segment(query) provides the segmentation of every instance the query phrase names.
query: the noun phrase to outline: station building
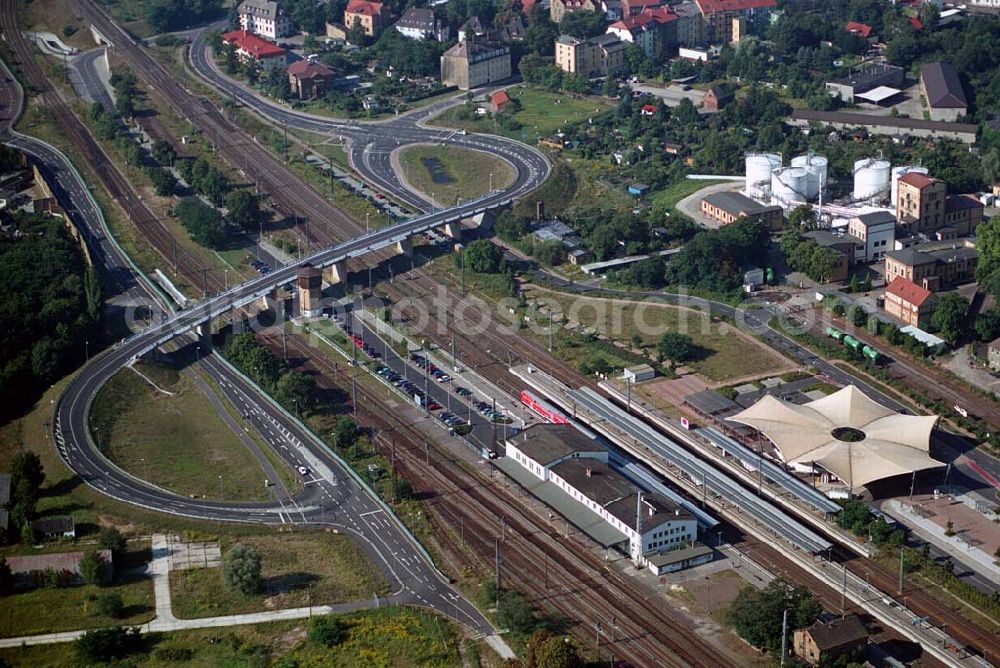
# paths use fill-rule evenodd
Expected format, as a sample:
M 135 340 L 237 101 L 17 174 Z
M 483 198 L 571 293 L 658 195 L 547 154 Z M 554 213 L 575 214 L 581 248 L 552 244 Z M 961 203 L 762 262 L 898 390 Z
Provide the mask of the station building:
M 529 427 L 507 441 L 506 455 L 537 483 L 524 485 L 562 513 L 567 519 L 607 547 L 621 547 L 638 566 L 650 568 L 657 575 L 711 561 L 711 549 L 697 542 L 697 520 L 690 512 L 659 493 L 645 492 L 608 463 L 608 451 L 603 445 L 569 424 L 540 424 Z M 539 490 L 538 480 L 556 489 Z M 517 471 L 504 469 L 518 478 Z

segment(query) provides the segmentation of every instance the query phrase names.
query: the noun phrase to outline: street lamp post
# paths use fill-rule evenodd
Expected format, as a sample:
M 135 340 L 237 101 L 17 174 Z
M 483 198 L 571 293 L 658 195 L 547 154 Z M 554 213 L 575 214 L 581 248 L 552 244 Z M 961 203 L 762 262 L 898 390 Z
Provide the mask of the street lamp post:
M 223 477 L 224 476 L 220 475 L 218 476 L 220 488 L 220 500 L 224 499 L 223 486 Z

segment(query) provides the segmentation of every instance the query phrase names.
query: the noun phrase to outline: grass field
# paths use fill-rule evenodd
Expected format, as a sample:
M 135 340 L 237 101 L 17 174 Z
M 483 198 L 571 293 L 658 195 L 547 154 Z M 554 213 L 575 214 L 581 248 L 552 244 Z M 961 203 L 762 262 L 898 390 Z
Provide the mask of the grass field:
M 122 624 L 140 624 L 154 617 L 154 602 L 152 581 L 147 577 L 130 571 L 118 573 L 113 583 L 107 586 L 82 585 L 62 588 L 41 588 L 4 597 L 0 610 L 0 637 L 8 637 L 100 627 L 111 623 Z M 124 615 L 121 619 L 114 620 L 96 613 L 94 599 L 99 595 L 112 593 L 121 596 L 125 606 Z M 134 566 L 149 557 L 148 546 L 144 548 L 136 544 L 135 551 L 124 554 L 122 561 Z M 67 543 L 56 546 L 46 552 L 57 552 L 80 550 L 84 548 Z
M 195 618 L 310 605 L 320 605 L 370 597 L 387 593 L 387 584 L 377 569 L 351 538 L 341 535 L 308 532 L 299 534 L 264 535 L 243 538 L 238 541 L 253 546 L 261 556 L 263 569 L 263 591 L 258 595 L 248 597 L 231 590 L 225 585 L 221 568 L 193 569 L 172 572 L 170 577 L 174 614 L 181 618 Z M 226 539 L 222 543 L 223 554 L 237 542 Z
M 454 627 L 442 618 L 416 609 L 389 607 L 339 616 L 347 628 L 346 640 L 331 649 L 308 639 L 309 622 L 304 620 L 259 625 L 196 630 L 156 635 L 148 639 L 145 653 L 129 655 L 126 664 L 143 668 L 158 668 L 183 665 L 188 668 L 242 668 L 250 666 L 277 665 L 289 666 L 347 668 L 362 666 L 366 668 L 457 667 L 463 664 Z M 13 665 L 37 668 L 75 668 L 81 665 L 70 642 L 0 650 L 0 658 Z M 182 661 L 170 660 L 170 651 L 191 651 Z
M 553 93 L 522 84 L 507 88 L 508 95 L 519 100 L 521 107 L 513 116 L 523 126 L 516 130 L 504 130 L 487 117 L 475 117 L 471 119 L 458 118 L 460 106 L 448 109 L 434 119 L 433 124 L 484 133 L 496 133 L 533 144 L 540 138 L 553 134 L 565 124 L 578 122 L 600 114 L 613 106 L 613 101 L 604 98 L 576 96 L 565 93 Z
M 721 180 L 701 180 L 683 179 L 653 194 L 652 199 L 654 205 L 674 208 L 679 201 L 705 187 L 728 182 Z
M 263 472 L 251 453 L 224 422 L 190 377 L 165 366 L 141 364 L 136 367 L 170 395 L 157 391 L 131 369 L 121 370 L 100 390 L 91 409 L 91 430 L 103 451 L 121 467 L 139 477 L 181 494 L 219 498 L 221 473 L 222 498 L 230 500 L 259 500 L 269 498 L 263 483 Z
M 420 145 L 402 149 L 398 154 L 405 180 L 409 185 L 426 194 L 432 194 L 436 201 L 449 205 L 459 200 L 464 201 L 486 194 L 489 190 L 491 180 L 494 189 L 506 188 L 516 180 L 516 171 L 508 162 L 483 152 L 439 145 Z
M 698 348 L 696 359 L 685 364 L 710 381 L 715 382 L 757 374 L 782 372 L 793 368 L 792 364 L 763 345 L 736 330 L 729 323 L 712 320 L 700 312 L 652 302 L 643 303 L 570 296 L 533 287 L 526 295 L 546 299 L 554 299 L 561 313 L 572 322 L 591 330 L 595 330 L 612 341 L 626 342 L 631 349 L 633 335 L 639 335 L 645 355 L 654 359 L 659 338 L 666 332 L 679 332 L 688 334 Z

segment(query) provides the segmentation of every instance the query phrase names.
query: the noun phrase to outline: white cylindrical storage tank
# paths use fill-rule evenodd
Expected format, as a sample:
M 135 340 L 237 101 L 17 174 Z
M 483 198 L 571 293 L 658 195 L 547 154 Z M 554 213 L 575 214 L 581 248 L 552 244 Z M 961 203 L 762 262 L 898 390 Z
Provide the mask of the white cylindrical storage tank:
M 782 160 L 780 155 L 771 153 L 760 153 L 756 154 L 747 154 L 745 165 L 746 180 L 745 187 L 748 196 L 759 198 L 764 197 L 771 181 L 771 175 L 774 170 L 781 168 Z
M 816 197 L 821 190 L 825 190 L 827 184 L 828 174 L 828 160 L 825 156 L 819 155 L 804 155 L 793 158 L 790 164 L 794 167 L 799 167 L 805 169 L 813 174 L 813 180 L 816 184 L 815 191 L 811 197 Z
M 898 192 L 898 180 L 903 176 L 912 172 L 926 175 L 930 173 L 927 168 L 916 166 L 902 166 L 891 169 L 891 195 L 890 200 L 893 207 L 896 207 Z
M 857 201 L 871 200 L 890 195 L 891 166 L 888 161 L 881 159 L 863 159 L 855 162 L 853 171 L 854 177 L 854 185 L 853 198 Z
M 797 167 L 790 167 L 773 171 L 771 181 L 771 196 L 782 202 L 803 201 L 807 200 L 808 176 L 807 170 Z

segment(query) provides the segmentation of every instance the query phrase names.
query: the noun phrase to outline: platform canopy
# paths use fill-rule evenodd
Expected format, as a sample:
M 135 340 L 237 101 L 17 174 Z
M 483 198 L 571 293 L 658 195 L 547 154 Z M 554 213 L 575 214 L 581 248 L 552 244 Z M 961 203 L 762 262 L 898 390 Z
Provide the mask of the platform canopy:
M 939 416 L 915 416 L 898 413 L 879 404 L 851 385 L 820 399 L 801 405 L 793 404 L 767 395 L 748 408 L 727 419 L 750 426 L 764 434 L 774 443 L 787 463 L 816 464 L 833 474 L 853 489 L 877 480 L 943 465 L 929 456 L 930 436 Z

